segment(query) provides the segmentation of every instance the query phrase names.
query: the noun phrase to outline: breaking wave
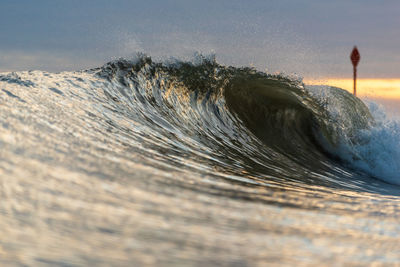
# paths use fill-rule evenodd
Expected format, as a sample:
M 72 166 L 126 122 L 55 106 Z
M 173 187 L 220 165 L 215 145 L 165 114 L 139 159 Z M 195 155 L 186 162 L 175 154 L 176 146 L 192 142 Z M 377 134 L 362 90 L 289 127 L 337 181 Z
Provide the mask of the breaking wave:
M 145 153 L 150 166 L 162 165 L 168 168 L 182 168 L 191 171 L 234 177 L 239 180 L 249 180 L 241 174 L 246 173 L 263 180 L 291 181 L 301 184 L 307 184 L 352 187 L 362 184 L 364 189 L 369 188 L 368 182 L 371 177 L 395 184 L 400 184 L 399 169 L 398 124 L 381 118 L 377 121 L 363 102 L 343 89 L 326 86 L 306 86 L 299 80 L 281 75 L 271 75 L 248 68 L 238 68 L 219 65 L 214 58 L 199 56 L 192 62 L 177 61 L 165 63 L 153 62 L 149 56 L 141 55 L 134 60 L 116 60 L 96 69 L 73 74 L 63 73 L 56 77 L 62 81 L 44 80 L 52 74 L 33 72 L 21 74 L 13 73 L 1 76 L 0 81 L 25 87 L 41 86 L 49 82 L 55 84 L 47 88 L 54 93 L 64 95 L 59 84 L 68 81 L 70 86 L 83 87 L 90 91 L 93 87 L 101 88 L 106 98 L 88 100 L 90 105 L 102 105 L 105 109 L 95 116 L 88 111 L 94 123 L 105 122 L 97 131 L 117 130 L 129 144 Z M 11 92 L 3 89 L 8 96 L 25 101 Z M 121 118 L 131 126 L 120 125 Z M 109 137 L 121 142 L 119 135 Z M 155 165 L 151 158 L 160 159 Z M 41 80 L 39 85 L 31 78 Z M 26 75 L 34 77 L 21 78 Z
M 193 162 L 203 162 L 204 169 L 208 169 L 212 166 L 238 177 L 242 176 L 243 171 L 264 179 L 294 181 L 303 183 L 352 186 L 368 181 L 366 175 L 392 183 L 399 183 L 396 173 L 397 164 L 386 166 L 387 161 L 373 158 L 381 149 L 374 139 L 377 132 L 394 133 L 375 121 L 368 108 L 363 102 L 346 91 L 333 87 L 304 86 L 301 81 L 280 75 L 271 75 L 248 68 L 227 67 L 220 65 L 212 58 L 199 57 L 193 62 L 154 63 L 149 57 L 143 56 L 133 61 L 121 60 L 111 62 L 99 69 L 93 70 L 93 74 L 109 81 L 109 85 L 104 90 L 110 101 L 122 103 L 131 109 L 125 115 L 147 127 L 150 132 L 159 134 L 159 138 L 172 142 L 159 150 L 170 153 L 169 148 L 174 147 L 174 154 L 178 154 L 180 158 L 191 158 Z M 397 155 L 391 150 L 387 151 L 382 147 L 388 157 Z M 395 142 L 398 137 L 396 133 L 389 139 Z M 154 147 L 158 146 L 157 142 L 153 142 Z M 171 155 L 165 155 L 169 161 Z

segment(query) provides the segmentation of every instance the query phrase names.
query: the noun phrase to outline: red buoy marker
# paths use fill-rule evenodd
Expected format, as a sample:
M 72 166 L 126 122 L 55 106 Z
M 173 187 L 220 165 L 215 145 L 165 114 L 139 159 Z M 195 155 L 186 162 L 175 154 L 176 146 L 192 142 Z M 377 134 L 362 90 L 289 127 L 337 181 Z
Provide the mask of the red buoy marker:
M 355 45 L 350 56 L 351 62 L 352 60 L 353 68 L 353 74 L 354 80 L 353 93 L 355 97 L 356 95 L 356 82 L 357 70 L 357 66 L 360 60 L 360 55 L 358 50 L 356 46 Z

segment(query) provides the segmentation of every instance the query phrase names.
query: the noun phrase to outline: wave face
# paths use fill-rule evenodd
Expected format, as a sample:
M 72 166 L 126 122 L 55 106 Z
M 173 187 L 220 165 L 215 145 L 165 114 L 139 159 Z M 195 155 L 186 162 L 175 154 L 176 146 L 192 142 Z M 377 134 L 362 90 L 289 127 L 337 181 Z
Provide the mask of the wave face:
M 49 73 L 38 71 L 0 74 L 0 167 L 1 185 L 0 224 L 6 233 L 0 243 L 0 254 L 4 251 L 2 263 L 41 264 L 182 264 L 216 263 L 235 264 L 259 264 L 278 261 L 284 265 L 299 261 L 321 263 L 330 258 L 342 263 L 393 262 L 400 260 L 398 251 L 399 231 L 396 221 L 400 209 L 398 196 L 400 180 L 399 124 L 377 115 L 379 110 L 372 104 L 367 105 L 342 89 L 325 86 L 306 86 L 300 81 L 280 75 L 271 75 L 251 69 L 222 66 L 213 59 L 200 56 L 191 62 L 178 61 L 159 63 L 146 56 L 140 56 L 134 60 L 116 60 L 96 69 L 78 72 Z M 321 247 L 310 241 L 323 243 L 324 254 L 320 254 Z M 353 248 L 345 250 L 344 243 Z

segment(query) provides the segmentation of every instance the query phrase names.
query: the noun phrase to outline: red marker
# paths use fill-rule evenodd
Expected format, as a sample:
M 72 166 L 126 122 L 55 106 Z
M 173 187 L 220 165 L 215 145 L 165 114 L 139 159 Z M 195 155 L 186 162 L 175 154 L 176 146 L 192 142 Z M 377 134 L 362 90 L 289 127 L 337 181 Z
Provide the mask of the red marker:
M 353 66 L 354 82 L 353 93 L 356 97 L 356 80 L 357 70 L 357 66 L 360 60 L 360 55 L 358 50 L 356 46 L 355 45 L 350 56 L 351 61 L 352 61 Z

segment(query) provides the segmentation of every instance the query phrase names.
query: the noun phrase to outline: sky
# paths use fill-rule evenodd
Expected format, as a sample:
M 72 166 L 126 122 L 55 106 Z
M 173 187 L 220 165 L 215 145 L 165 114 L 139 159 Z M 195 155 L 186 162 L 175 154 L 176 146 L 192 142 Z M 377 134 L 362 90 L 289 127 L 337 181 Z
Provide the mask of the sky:
M 0 17 L 0 71 L 9 71 L 39 69 L 49 71 L 77 70 L 101 66 L 108 61 L 122 57 L 129 58 L 137 52 L 144 52 L 158 60 L 174 57 L 189 59 L 197 52 L 216 55 L 217 61 L 223 64 L 238 66 L 251 66 L 264 71 L 299 75 L 307 79 L 352 78 L 352 70 L 349 55 L 354 45 L 358 46 L 361 56 L 358 73 L 360 78 L 370 79 L 387 78 L 400 78 L 400 1 L 342 0 L 329 1 L 319 0 L 240 0 L 204 0 L 200 1 L 180 0 L 145 1 L 125 0 L 1 0 Z

